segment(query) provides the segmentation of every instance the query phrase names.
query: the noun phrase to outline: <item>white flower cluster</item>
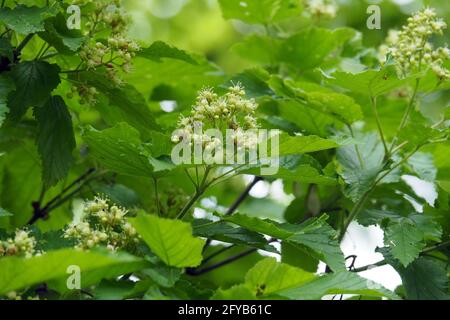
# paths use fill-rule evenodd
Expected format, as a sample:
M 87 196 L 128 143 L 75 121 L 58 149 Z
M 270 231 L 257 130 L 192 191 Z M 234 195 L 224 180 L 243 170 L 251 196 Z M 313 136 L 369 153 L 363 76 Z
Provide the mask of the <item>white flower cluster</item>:
M 122 248 L 126 248 L 139 242 L 139 237 L 136 231 L 126 219 L 127 211 L 115 205 L 110 205 L 109 200 L 105 198 L 97 197 L 92 201 L 86 202 L 84 209 L 84 217 L 78 222 L 72 223 L 65 229 L 64 238 L 71 238 L 77 240 L 76 248 L 87 250 L 97 246 L 103 245 L 112 251 Z
M 380 49 L 394 58 L 399 70 L 400 75 L 403 77 L 413 72 L 417 72 L 425 70 L 429 68 L 442 80 L 450 79 L 450 73 L 443 65 L 444 61 L 450 58 L 450 52 L 448 48 L 441 47 L 434 49 L 432 44 L 428 40 L 433 34 L 442 35 L 444 30 L 447 26 L 443 20 L 438 18 L 434 9 L 427 8 L 409 17 L 407 21 L 407 25 L 403 26 L 401 31 L 390 31 L 386 42 L 388 44 Z
M 320 17 L 331 18 L 329 19 L 336 17 L 338 7 L 335 1 L 333 0 L 308 0 L 306 3 L 306 8 L 307 10 L 312 16 L 320 18 Z
M 191 141 L 195 144 L 201 144 L 207 150 L 212 150 L 222 146 L 223 142 L 221 139 L 202 133 L 197 133 L 196 127 L 201 127 L 203 132 L 209 129 L 216 129 L 223 133 L 228 129 L 233 129 L 233 134 L 232 139 L 239 148 L 254 148 L 257 144 L 257 138 L 248 130 L 257 129 L 258 125 L 255 116 L 255 112 L 258 106 L 254 99 L 247 99 L 245 90 L 239 83 L 230 87 L 225 95 L 219 97 L 212 89 L 207 88 L 199 92 L 196 102 L 191 111 L 191 115 L 187 117 L 181 116 L 178 123 L 179 129 L 176 134 L 172 136 L 172 142 L 177 143 L 184 139 Z
M 36 254 L 35 245 L 36 247 L 36 241 L 34 237 L 30 235 L 30 231 L 26 230 L 21 230 L 16 230 L 14 238 L 10 238 L 5 241 L 0 241 L 0 256 L 21 256 L 27 258 L 29 258 Z
M 82 48 L 79 53 L 80 58 L 88 70 L 94 70 L 100 67 L 105 67 L 107 76 L 110 81 L 118 86 L 123 82 L 119 75 L 119 71 L 127 73 L 131 72 L 132 68 L 132 59 L 140 49 L 139 45 L 134 41 L 126 38 L 126 33 L 129 20 L 122 8 L 120 0 L 78 0 L 75 4 L 85 5 L 92 4 L 96 7 L 88 16 L 86 26 L 89 30 L 85 33 L 90 39 Z M 76 91 L 80 97 L 80 104 L 95 104 L 97 92 L 92 89 L 96 89 L 83 84 L 76 84 L 77 90 L 71 92 L 70 96 Z M 111 30 L 105 41 L 97 41 L 94 36 L 96 32 L 106 30 Z

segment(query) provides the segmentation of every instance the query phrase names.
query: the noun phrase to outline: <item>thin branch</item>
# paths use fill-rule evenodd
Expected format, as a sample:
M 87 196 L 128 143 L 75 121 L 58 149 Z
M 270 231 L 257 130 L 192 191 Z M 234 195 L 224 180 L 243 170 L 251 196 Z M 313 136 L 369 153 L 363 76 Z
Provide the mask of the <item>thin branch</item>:
M 34 34 L 28 34 L 16 48 L 14 51 L 16 55 L 18 55 L 28 43 L 32 38 L 33 38 Z
M 371 264 L 351 270 L 353 272 L 361 272 L 369 270 L 373 268 L 383 266 L 388 264 L 388 262 L 386 259 L 379 261 L 377 263 Z M 421 255 L 425 255 L 433 251 L 439 250 L 447 247 L 450 246 L 450 241 L 447 241 L 424 249 L 420 254 Z
M 258 176 L 255 176 L 254 180 L 252 181 L 240 195 L 231 206 L 230 206 L 225 214 L 226 216 L 232 215 L 235 211 L 240 205 L 247 197 L 252 189 L 258 182 L 263 180 L 263 178 Z M 208 239 L 205 244 L 205 245 L 203 249 L 203 253 L 210 245 L 212 240 Z
M 263 180 L 263 178 L 258 176 L 255 176 L 255 178 L 253 180 L 240 195 L 235 201 L 229 208 L 225 214 L 226 215 L 232 215 L 234 212 L 239 206 L 248 196 L 250 192 L 253 188 L 258 182 Z
M 160 202 L 159 198 L 158 187 L 158 183 L 157 178 L 153 177 L 154 187 L 155 198 L 157 209 L 158 216 L 162 215 L 161 214 Z
M 375 116 L 376 121 L 379 133 L 385 152 L 385 157 L 386 159 L 390 158 L 390 153 L 388 148 L 383 130 L 379 116 L 377 106 L 377 98 L 375 97 L 371 97 L 371 104 L 372 110 Z

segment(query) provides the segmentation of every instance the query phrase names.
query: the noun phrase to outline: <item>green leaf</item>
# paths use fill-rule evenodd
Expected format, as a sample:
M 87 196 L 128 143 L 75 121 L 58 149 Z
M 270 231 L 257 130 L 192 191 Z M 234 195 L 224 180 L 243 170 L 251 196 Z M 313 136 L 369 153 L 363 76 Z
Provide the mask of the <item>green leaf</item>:
M 283 156 L 299 154 L 310 153 L 319 151 L 323 150 L 332 149 L 338 147 L 338 145 L 335 141 L 321 138 L 317 136 L 290 136 L 284 133 L 279 136 L 279 152 L 280 156 Z
M 21 34 L 25 35 L 42 31 L 44 31 L 44 20 L 50 17 L 55 16 L 58 11 L 58 7 L 56 6 L 39 8 L 34 6 L 28 7 L 21 5 L 17 5 L 14 9 L 6 8 L 0 8 L 0 22 L 4 23 L 9 28 Z
M 233 214 L 235 215 L 222 217 L 222 220 L 234 223 L 250 230 L 257 232 L 285 241 L 312 257 L 323 261 L 329 265 L 333 271 L 345 270 L 344 258 L 338 243 L 335 239 L 337 233 L 325 222 L 327 215 L 316 219 L 311 219 L 299 225 L 284 223 L 281 224 L 270 220 L 264 220 L 240 214 Z
M 405 268 L 400 266 L 396 268 L 400 275 L 405 289 L 407 299 L 412 300 L 449 300 L 450 298 L 448 291 L 448 284 L 449 282 L 446 269 L 443 265 L 429 258 L 424 257 L 420 257 Z
M 151 176 L 156 172 L 170 169 L 174 166 L 169 163 L 153 158 L 150 154 L 149 150 L 142 143 L 140 139 L 140 135 L 138 131 L 126 123 L 118 123 L 115 127 L 101 131 L 98 131 L 91 127 L 87 128 L 83 134 L 83 138 L 89 146 L 92 156 L 98 160 L 105 168 L 121 174 L 135 176 Z
M 328 185 L 335 185 L 337 182 L 335 178 L 324 175 L 319 163 L 313 158 L 304 154 L 297 155 L 281 156 L 279 159 L 279 168 L 277 174 L 265 174 L 260 168 L 260 164 L 255 165 L 255 168 L 239 170 L 240 173 L 250 174 L 270 177 L 274 179 L 283 179 L 286 181 L 296 181 L 306 183 L 310 183 Z M 252 165 L 248 166 L 252 168 Z
M 97 107 L 102 115 L 109 124 L 114 125 L 120 122 L 126 122 L 138 129 L 145 138 L 153 130 L 158 130 L 159 126 L 157 125 L 153 114 L 149 108 L 145 99 L 134 87 L 128 84 L 117 86 L 110 81 L 103 72 L 89 72 L 78 73 L 73 80 L 85 82 L 98 89 L 98 91 L 105 95 L 109 102 L 103 104 L 99 103 Z
M 136 218 L 130 219 L 130 221 L 142 238 L 152 251 L 167 265 L 181 268 L 188 267 L 196 267 L 202 262 L 202 251 L 205 241 L 192 236 L 192 228 L 190 224 L 182 221 L 160 218 L 154 215 L 139 214 Z
M 52 251 L 40 256 L 33 257 L 28 259 L 15 257 L 8 257 L 0 259 L 0 295 L 36 284 L 46 282 L 50 282 L 50 286 L 63 291 L 67 290 L 66 283 L 67 279 L 70 275 L 67 270 L 69 266 L 79 266 L 81 273 L 81 283 L 82 287 L 88 287 L 98 282 L 102 279 L 113 278 L 128 273 L 142 269 L 147 263 L 141 259 L 124 253 L 109 253 L 105 251 L 96 251 L 84 252 L 72 249 L 64 249 L 62 250 Z
M 368 134 L 364 134 L 361 138 L 361 143 L 353 145 L 344 146 L 338 149 L 337 158 L 340 166 L 338 172 L 346 183 L 345 195 L 355 202 L 357 202 L 362 197 L 364 193 L 368 191 L 377 177 L 382 168 L 384 156 L 384 150 L 382 145 L 379 141 L 376 133 L 372 133 Z
M 315 300 L 320 299 L 325 295 L 348 294 L 355 294 L 372 297 L 386 297 L 390 299 L 399 299 L 399 297 L 390 291 L 379 285 L 361 277 L 354 273 L 344 271 L 323 276 L 315 280 L 298 287 L 284 290 L 278 293 L 279 295 L 290 299 L 303 300 Z
M 273 75 L 269 81 L 270 87 L 274 90 L 277 95 L 288 98 L 299 106 L 293 106 L 298 109 L 303 106 L 310 109 L 306 115 L 310 118 L 306 121 L 314 122 L 322 119 L 315 120 L 317 112 L 330 116 L 346 124 L 350 124 L 363 118 L 361 107 L 349 96 L 324 89 L 317 85 L 305 82 L 295 82 L 291 80 L 284 80 Z M 294 113 L 299 111 L 294 110 Z
M 303 251 L 298 249 L 293 245 L 287 242 L 283 241 L 281 245 L 281 262 L 285 263 L 312 273 L 316 273 L 319 265 L 319 260 L 309 255 Z
M 244 284 L 240 284 L 227 289 L 218 289 L 211 299 L 214 300 L 256 300 L 256 297 L 249 287 Z
M 327 82 L 345 89 L 353 93 L 357 93 L 374 97 L 388 93 L 403 86 L 407 85 L 410 79 L 398 79 L 397 72 L 395 66 L 389 65 L 379 70 L 367 70 L 357 74 L 338 71 L 332 74 L 332 78 L 327 78 Z
M 179 60 L 189 63 L 189 64 L 198 65 L 197 60 L 192 56 L 186 52 L 177 48 L 171 46 L 161 41 L 155 41 L 150 47 L 140 50 L 137 55 L 140 57 L 156 61 L 156 62 L 160 62 L 162 58 L 168 58 L 172 59 Z
M 35 144 L 30 141 L 24 141 L 16 149 L 12 150 L 0 158 L 0 164 L 4 164 L 4 168 L 0 174 L 2 178 L 2 184 L 0 184 L 1 198 L 1 206 L 10 212 L 14 213 L 14 215 L 5 219 L 9 219 L 11 227 L 23 227 L 31 217 L 32 213 L 31 203 L 37 200 L 42 187 L 41 180 L 41 162 Z
M 282 263 L 278 263 L 275 258 L 267 258 L 259 262 L 251 269 L 247 272 L 245 280 L 246 286 L 250 288 L 256 297 L 270 297 L 271 295 L 275 295 L 281 291 L 295 287 L 301 286 L 315 279 L 316 275 L 294 267 Z
M 11 117 L 15 120 L 19 120 L 25 113 L 29 107 L 34 107 L 39 106 L 45 102 L 49 97 L 50 93 L 57 87 L 60 82 L 59 74 L 60 68 L 56 65 L 41 61 L 26 61 L 13 67 L 11 71 L 11 76 L 15 83 L 16 90 L 11 92 L 8 97 L 8 105 Z
M 351 124 L 356 121 L 361 120 L 363 116 L 360 106 L 351 98 L 345 95 L 338 93 L 310 92 L 305 93 L 305 98 L 307 106 L 309 106 L 314 109 L 328 114 L 347 124 Z
M 302 10 L 301 4 L 297 1 L 289 0 L 219 0 L 223 15 L 225 19 L 238 19 L 248 23 L 263 24 L 276 22 L 300 14 Z
M 59 96 L 55 96 L 48 99 L 46 103 L 41 107 L 35 107 L 34 113 L 38 123 L 37 143 L 39 152 L 41 156 L 43 164 L 43 178 L 44 184 L 47 188 L 52 186 L 62 179 L 66 177 L 69 170 L 74 160 L 72 153 L 76 146 L 72 123 L 71 116 L 63 99 Z
M 433 155 L 428 153 L 417 152 L 412 156 L 408 159 L 407 163 L 411 168 L 414 173 L 416 173 L 419 178 L 431 182 L 435 182 L 437 174 L 437 170 L 434 164 Z
M 83 35 L 79 30 L 71 30 L 67 28 L 66 18 L 63 14 L 59 14 L 54 18 L 52 18 L 45 21 L 45 32 L 40 32 L 39 36 L 56 49 L 61 53 L 66 54 L 71 54 L 79 50 L 83 44 L 86 39 Z
M 222 221 L 214 222 L 204 219 L 196 219 L 193 223 L 193 228 L 194 236 L 203 237 L 234 244 L 246 245 L 252 247 L 258 248 L 269 252 L 278 253 L 278 251 L 272 246 L 267 241 L 261 234 L 241 228 L 234 227 Z
M 15 89 L 15 86 L 12 80 L 7 76 L 3 74 L 1 75 L 0 76 L 0 129 L 6 117 L 6 115 L 9 111 L 7 104 L 8 97 L 9 93 Z
M 401 262 L 403 266 L 407 266 L 417 258 L 422 250 L 426 246 L 423 240 L 424 236 L 423 232 L 420 230 L 413 224 L 406 219 L 403 219 L 398 222 L 389 226 L 385 233 L 385 244 L 388 245 L 393 256 Z
M 356 32 L 354 30 L 347 28 L 343 28 L 332 30 L 320 28 L 309 28 L 286 39 L 281 46 L 278 59 L 283 62 L 289 63 L 303 71 L 312 69 L 319 66 L 333 52 L 355 36 Z
M 280 41 L 276 39 L 267 36 L 259 35 L 251 35 L 246 37 L 243 41 L 239 42 L 232 46 L 231 50 L 237 54 L 244 59 L 266 65 L 274 64 L 277 58 L 278 48 Z

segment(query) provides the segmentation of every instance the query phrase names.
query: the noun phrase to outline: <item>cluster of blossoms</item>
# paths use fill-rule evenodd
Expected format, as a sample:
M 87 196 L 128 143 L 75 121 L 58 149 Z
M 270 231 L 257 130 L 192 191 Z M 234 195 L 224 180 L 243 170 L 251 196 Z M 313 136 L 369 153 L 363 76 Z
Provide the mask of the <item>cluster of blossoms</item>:
M 35 248 L 36 246 L 36 241 L 34 237 L 30 235 L 30 231 L 26 230 L 16 230 L 14 238 L 9 238 L 5 241 L 0 241 L 0 256 L 19 256 L 27 258 L 31 257 L 37 253 Z
M 93 4 L 95 7 L 88 17 L 88 21 L 85 26 L 89 29 L 86 34 L 91 40 L 84 44 L 78 55 L 88 70 L 94 70 L 100 67 L 106 68 L 106 75 L 111 82 L 119 86 L 122 82 L 118 72 L 130 73 L 132 69 L 132 59 L 140 49 L 139 45 L 134 41 L 126 38 L 126 33 L 129 20 L 121 6 L 120 0 L 103 0 L 99 1 L 85 0 L 79 0 L 74 3 L 80 5 Z M 76 90 L 72 91 L 71 95 L 76 92 L 80 97 L 80 104 L 95 104 L 97 93 L 95 89 L 85 84 L 76 84 Z M 109 35 L 106 40 L 98 41 L 94 38 L 95 33 L 100 32 L 105 29 L 111 30 Z
M 443 65 L 444 61 L 450 58 L 450 52 L 448 48 L 441 47 L 434 49 L 432 44 L 428 40 L 433 34 L 442 35 L 444 30 L 447 26 L 445 22 L 437 17 L 436 13 L 433 9 L 427 8 L 419 12 L 408 18 L 407 23 L 400 31 L 391 30 L 386 40 L 386 44 L 379 49 L 384 56 L 387 54 L 393 57 L 398 67 L 399 74 L 403 77 L 411 73 L 421 71 L 428 67 L 442 80 L 450 79 L 450 73 Z
M 209 135 L 203 132 L 209 129 L 216 129 L 223 133 L 227 130 L 232 130 L 232 139 L 238 148 L 255 148 L 258 142 L 256 136 L 250 132 L 253 129 L 257 129 L 258 125 L 255 116 L 255 112 L 258 106 L 254 99 L 246 99 L 246 94 L 244 89 L 239 83 L 230 87 L 225 95 L 221 96 L 217 95 L 212 89 L 208 88 L 204 89 L 199 93 L 190 115 L 187 117 L 181 116 L 178 123 L 179 130 L 172 136 L 172 142 L 177 143 L 181 141 L 192 141 L 189 143 L 200 144 L 206 150 L 216 150 L 222 147 L 223 142 L 221 139 Z M 201 128 L 201 130 L 196 129 Z
M 306 3 L 306 8 L 309 13 L 314 17 L 323 17 L 332 19 L 336 16 L 338 8 L 336 2 L 333 0 L 308 0 Z
M 109 200 L 105 198 L 97 197 L 92 201 L 86 202 L 84 208 L 84 215 L 80 221 L 71 223 L 65 231 L 64 237 L 77 240 L 76 248 L 84 250 L 88 250 L 94 247 L 102 245 L 107 247 L 108 250 L 114 251 L 121 248 L 128 248 L 138 243 L 139 239 L 137 232 L 126 219 L 127 211 L 115 205 L 110 205 Z

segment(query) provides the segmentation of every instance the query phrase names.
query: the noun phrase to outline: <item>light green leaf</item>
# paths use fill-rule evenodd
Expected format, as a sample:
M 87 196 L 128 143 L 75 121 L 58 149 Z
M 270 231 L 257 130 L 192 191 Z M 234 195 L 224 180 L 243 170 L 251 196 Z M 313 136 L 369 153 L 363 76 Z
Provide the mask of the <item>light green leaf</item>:
M 196 267 L 202 262 L 202 251 L 205 241 L 192 236 L 192 228 L 190 224 L 182 221 L 160 218 L 154 215 L 148 215 L 140 213 L 136 218 L 130 219 L 130 221 L 142 238 L 152 251 L 167 265 L 181 268 L 188 267 Z
M 363 118 L 361 107 L 351 98 L 345 95 L 338 93 L 310 92 L 305 93 L 305 100 L 307 105 L 316 110 L 328 114 L 347 124 L 350 124 Z
M 223 15 L 225 19 L 238 19 L 248 23 L 262 24 L 280 21 L 286 18 L 298 15 L 301 13 L 302 8 L 300 2 L 292 0 L 219 0 Z
M 406 219 L 402 219 L 397 223 L 390 225 L 385 232 L 385 244 L 390 247 L 390 251 L 394 257 L 400 261 L 402 265 L 406 267 L 417 258 L 422 250 L 426 246 L 423 240 L 424 236 L 423 232 Z
M 150 47 L 140 50 L 137 55 L 140 57 L 153 60 L 159 62 L 163 58 L 167 58 L 184 61 L 190 64 L 197 65 L 198 63 L 196 59 L 192 56 L 186 52 L 177 48 L 171 46 L 161 41 L 155 41 Z
M 68 275 L 67 268 L 73 265 L 78 266 L 81 271 L 81 283 L 82 287 L 87 287 L 98 282 L 102 279 L 113 278 L 128 273 L 139 270 L 146 266 L 146 262 L 139 258 L 123 253 L 111 253 L 104 251 L 96 251 L 84 252 L 72 249 L 64 249 L 62 250 L 52 251 L 40 256 L 33 257 L 28 259 L 16 257 L 8 257 L 0 259 L 0 295 L 36 284 L 46 282 L 50 282 L 50 286 L 63 291 L 67 290 L 66 282 Z
M 46 101 L 53 89 L 57 87 L 60 82 L 59 74 L 60 68 L 56 65 L 41 61 L 27 61 L 14 66 L 11 70 L 11 76 L 15 84 L 16 90 L 11 92 L 8 97 L 8 105 L 11 115 L 14 120 L 19 120 L 25 113 L 29 107 L 35 107 L 40 105 Z
M 99 103 L 97 107 L 102 115 L 109 124 L 113 125 L 125 121 L 140 131 L 144 137 L 150 136 L 150 131 L 159 129 L 153 114 L 149 108 L 145 99 L 134 87 L 128 84 L 117 86 L 108 79 L 103 72 L 83 72 L 76 75 L 75 81 L 83 81 L 96 88 L 106 97 L 109 102 L 103 104 Z
M 325 295 L 348 294 L 354 294 L 372 297 L 386 297 L 392 299 L 399 299 L 399 297 L 390 291 L 380 285 L 361 277 L 354 273 L 344 271 L 323 276 L 302 286 L 281 291 L 279 295 L 290 299 L 303 300 L 313 300 L 320 299 Z
M 246 273 L 245 283 L 247 287 L 249 287 L 256 297 L 261 297 L 275 295 L 281 291 L 303 285 L 315 279 L 316 275 L 294 267 L 282 263 L 278 263 L 275 258 L 267 258 L 259 262 L 251 269 Z
M 335 239 L 337 233 L 325 222 L 327 215 L 317 219 L 311 219 L 301 224 L 297 225 L 286 223 L 281 224 L 270 220 L 264 220 L 240 214 L 233 214 L 235 215 L 222 217 L 222 220 L 234 223 L 247 229 L 267 235 L 287 242 L 310 256 L 323 261 L 329 265 L 333 271 L 345 270 L 344 258 L 338 243 Z
M 87 128 L 83 134 L 83 138 L 89 146 L 92 156 L 98 160 L 105 168 L 121 174 L 135 176 L 152 176 L 155 172 L 167 170 L 173 168 L 171 164 L 162 160 L 155 159 L 150 155 L 150 151 L 143 145 L 140 139 L 140 135 L 138 131 L 126 123 L 118 123 L 115 127 L 101 131 L 98 131 L 91 127 Z
M 342 28 L 333 30 L 318 28 L 309 28 L 286 39 L 282 44 L 279 53 L 279 60 L 293 65 L 303 71 L 312 69 L 319 66 L 333 51 L 344 45 L 347 41 L 352 39 L 357 34 L 354 30 L 347 28 Z
M 316 85 L 305 82 L 295 82 L 291 80 L 284 80 L 273 75 L 269 81 L 270 87 L 274 90 L 276 94 L 282 97 L 287 97 L 291 101 L 298 105 L 290 105 L 295 108 L 293 111 L 295 120 L 295 112 L 303 106 L 309 108 L 306 120 L 310 122 L 314 123 L 315 119 L 317 113 L 322 113 L 342 122 L 346 124 L 350 124 L 363 118 L 361 106 L 354 101 L 353 98 L 341 93 L 331 92 Z M 318 119 L 319 122 L 327 119 Z
M 338 147 L 338 145 L 335 141 L 321 138 L 317 136 L 290 136 L 284 133 L 279 136 L 279 150 L 280 156 L 283 156 L 299 154 L 310 153 L 319 151 L 323 150 L 332 149 Z
M 13 30 L 21 34 L 25 35 L 42 31 L 44 31 L 44 20 L 50 17 L 55 16 L 58 11 L 58 7 L 56 6 L 39 8 L 34 6 L 28 7 L 21 5 L 17 5 L 14 9 L 6 8 L 0 8 L 0 21 Z
M 256 300 L 256 297 L 249 287 L 244 284 L 239 284 L 241 285 L 236 285 L 231 287 L 227 289 L 223 289 L 219 288 L 216 292 L 211 298 L 211 300 Z
M 43 106 L 34 108 L 34 113 L 38 123 L 37 143 L 39 152 L 41 156 L 43 164 L 43 178 L 44 184 L 47 188 L 54 185 L 66 176 L 73 162 L 73 158 L 72 153 L 76 146 L 71 117 L 63 99 L 59 96 L 55 96 L 48 99 Z
M 393 90 L 401 87 L 407 85 L 410 79 L 398 79 L 397 72 L 395 66 L 390 65 L 378 70 L 367 70 L 363 72 L 355 74 L 339 71 L 333 73 L 331 78 L 327 78 L 327 82 L 345 89 L 352 92 L 375 97 L 381 95 L 391 92 Z
M 286 181 L 296 181 L 306 183 L 310 183 L 328 185 L 335 185 L 337 182 L 335 178 L 324 175 L 319 163 L 313 158 L 307 155 L 302 154 L 298 155 L 281 156 L 279 159 L 279 168 L 277 174 L 266 174 L 260 169 L 260 165 L 255 165 L 255 168 L 239 170 L 240 173 L 250 174 L 270 177 L 274 179 L 283 179 Z

